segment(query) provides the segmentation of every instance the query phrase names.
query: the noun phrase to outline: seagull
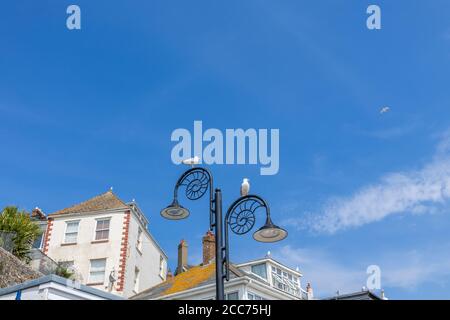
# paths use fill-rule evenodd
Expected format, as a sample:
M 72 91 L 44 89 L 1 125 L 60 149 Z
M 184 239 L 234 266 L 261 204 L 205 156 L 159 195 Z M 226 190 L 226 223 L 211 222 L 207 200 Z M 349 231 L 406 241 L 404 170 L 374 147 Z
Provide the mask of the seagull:
M 386 106 L 387 107 L 383 107 L 380 111 L 380 114 L 382 114 L 386 113 L 390 111 L 390 108 Z
M 245 196 L 248 195 L 250 188 L 249 179 L 245 178 L 244 178 L 242 183 L 241 186 L 241 191 L 240 189 L 241 196 Z
M 191 165 L 189 166 L 194 167 L 194 165 L 199 164 L 200 160 L 201 159 L 197 156 L 194 156 L 196 157 L 186 159 L 181 162 L 186 165 Z

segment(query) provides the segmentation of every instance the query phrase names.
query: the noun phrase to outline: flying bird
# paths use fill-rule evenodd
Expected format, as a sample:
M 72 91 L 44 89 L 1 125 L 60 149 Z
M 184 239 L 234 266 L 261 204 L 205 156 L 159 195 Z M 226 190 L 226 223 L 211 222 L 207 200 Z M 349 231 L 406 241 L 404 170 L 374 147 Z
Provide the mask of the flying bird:
M 198 156 L 194 156 L 196 157 L 186 159 L 181 162 L 186 165 L 191 165 L 189 166 L 194 167 L 194 165 L 199 164 L 200 160 Z
M 390 111 L 390 108 L 386 106 L 387 107 L 383 107 L 380 111 L 380 114 L 382 114 L 386 113 Z
M 245 178 L 244 177 L 242 184 L 241 183 L 241 188 L 240 190 L 241 196 L 245 196 L 248 195 L 250 188 L 249 179 Z

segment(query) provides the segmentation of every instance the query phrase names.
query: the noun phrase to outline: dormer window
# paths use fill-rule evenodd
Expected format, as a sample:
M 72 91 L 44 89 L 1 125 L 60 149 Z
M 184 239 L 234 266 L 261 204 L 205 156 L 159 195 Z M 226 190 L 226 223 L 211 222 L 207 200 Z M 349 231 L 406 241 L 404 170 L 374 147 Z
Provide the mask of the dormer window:
M 254 265 L 251 267 L 252 274 L 253 273 L 264 279 L 267 279 L 267 271 L 266 264 L 264 263 L 260 264 Z
M 296 296 L 300 296 L 300 286 L 298 281 L 298 277 L 297 277 L 290 273 L 277 267 L 272 266 L 271 271 L 272 269 L 272 285 L 277 288 L 281 290 L 289 293 Z

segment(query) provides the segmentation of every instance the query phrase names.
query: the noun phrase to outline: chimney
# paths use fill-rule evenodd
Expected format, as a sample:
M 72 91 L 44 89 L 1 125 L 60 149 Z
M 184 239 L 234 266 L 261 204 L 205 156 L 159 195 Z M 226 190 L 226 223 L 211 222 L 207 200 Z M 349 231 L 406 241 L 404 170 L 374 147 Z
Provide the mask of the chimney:
M 178 246 L 178 261 L 177 268 L 175 273 L 176 275 L 182 273 L 185 266 L 186 267 L 187 266 L 188 252 L 188 247 L 187 242 L 183 239 Z
M 207 231 L 206 235 L 202 238 L 203 254 L 203 265 L 207 265 L 208 264 L 213 260 L 215 259 L 215 253 L 216 255 L 215 248 L 215 238 L 214 234 L 210 231 Z
M 307 298 L 308 300 L 312 300 L 314 296 L 313 294 L 313 290 L 311 285 L 308 281 L 306 289 L 307 294 Z
M 46 220 L 46 217 L 42 210 L 40 208 L 36 207 L 33 211 L 32 209 L 31 218 L 39 220 Z

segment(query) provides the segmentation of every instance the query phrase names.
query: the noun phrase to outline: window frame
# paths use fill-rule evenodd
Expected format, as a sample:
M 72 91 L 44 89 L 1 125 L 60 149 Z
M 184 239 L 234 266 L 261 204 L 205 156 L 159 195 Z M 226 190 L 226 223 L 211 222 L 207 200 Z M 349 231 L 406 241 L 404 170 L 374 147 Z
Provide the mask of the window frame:
M 250 291 L 248 291 L 247 294 L 247 299 L 253 301 L 257 301 L 266 300 L 266 299 L 259 295 Z M 250 296 L 253 296 L 253 299 L 250 299 Z M 257 299 L 254 298 L 259 298 Z
M 93 242 L 104 242 L 109 241 L 110 236 L 111 224 L 111 217 L 103 217 L 101 218 L 96 218 L 96 225 L 94 231 L 94 237 Z M 102 229 L 98 230 L 98 222 L 109 221 L 108 228 L 106 229 Z M 104 231 L 108 231 L 108 237 L 103 239 L 97 239 L 97 234 L 98 232 L 102 232 Z
M 78 237 L 80 226 L 80 219 L 76 219 L 78 220 L 71 220 L 65 221 L 65 228 L 63 238 L 63 244 L 77 244 L 78 242 Z M 76 238 L 74 242 L 66 242 L 68 225 L 72 223 L 77 223 L 77 227 L 76 232 L 70 232 L 70 234 L 76 234 Z
M 163 279 L 165 278 L 164 275 L 165 268 L 164 267 L 164 261 L 165 261 L 164 257 L 160 254 L 159 272 L 159 276 Z
M 225 300 L 229 300 L 231 301 L 235 300 L 239 300 L 239 291 L 234 291 L 226 293 L 225 294 Z M 235 294 L 237 295 L 237 299 L 231 299 L 231 300 L 229 299 L 229 295 L 233 295 L 231 294 Z
M 135 267 L 134 274 L 133 291 L 136 293 L 140 292 L 139 291 L 140 273 L 141 272 L 139 268 L 136 265 Z
M 106 277 L 106 273 L 107 257 L 103 258 L 89 259 L 90 264 L 89 265 L 89 269 L 88 280 L 87 285 L 104 285 L 105 283 Z M 91 278 L 92 268 L 92 261 L 98 261 L 100 260 L 104 260 L 105 264 L 104 262 L 103 279 L 103 281 L 102 282 L 98 281 L 93 282 Z M 95 272 L 99 272 L 101 271 L 97 271 Z
M 136 248 L 140 254 L 141 252 L 142 254 L 143 242 L 143 230 L 139 225 L 138 230 L 138 232 L 136 244 Z
M 264 262 L 262 263 L 251 265 L 251 269 L 250 267 L 252 274 L 253 274 L 266 281 L 268 281 L 267 264 L 268 263 Z M 258 267 L 260 266 L 264 266 L 264 269 L 265 277 L 262 276 L 257 273 L 256 274 L 253 270 L 254 267 Z

